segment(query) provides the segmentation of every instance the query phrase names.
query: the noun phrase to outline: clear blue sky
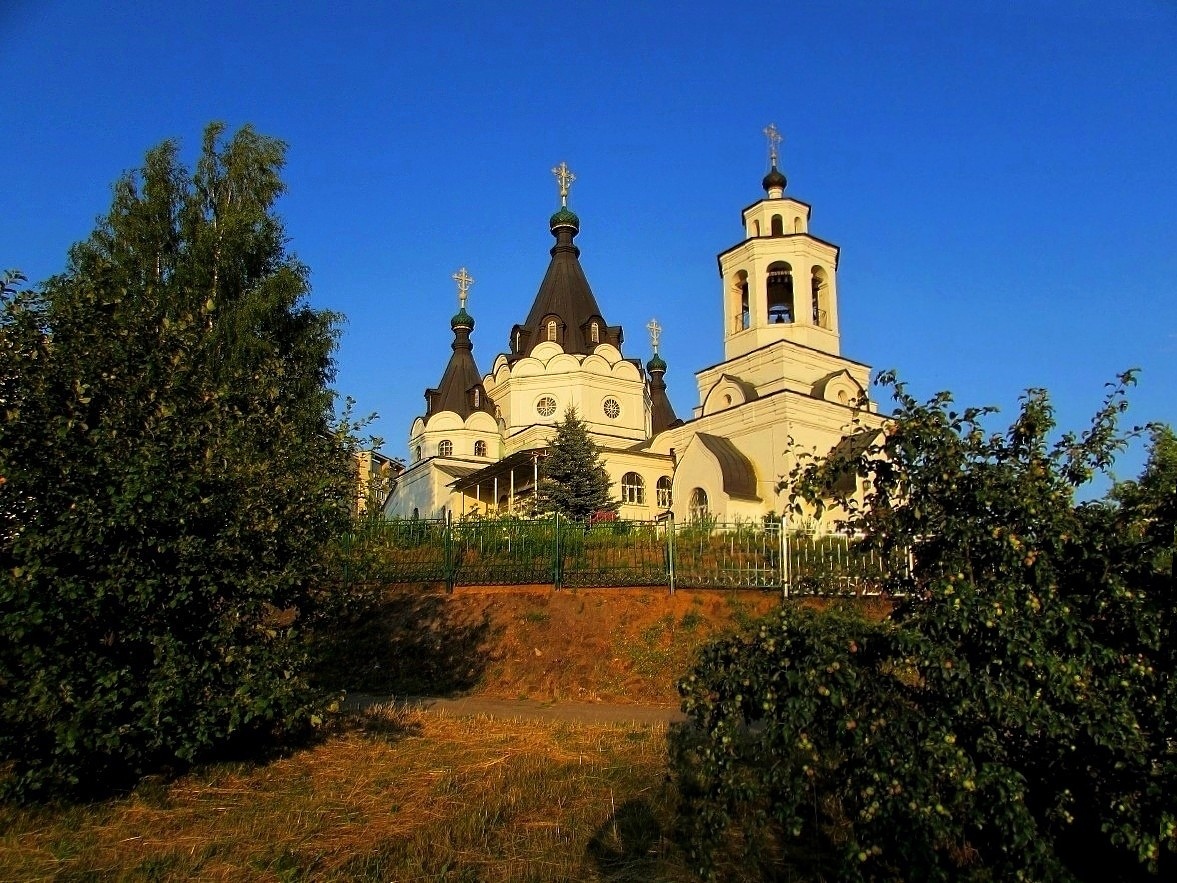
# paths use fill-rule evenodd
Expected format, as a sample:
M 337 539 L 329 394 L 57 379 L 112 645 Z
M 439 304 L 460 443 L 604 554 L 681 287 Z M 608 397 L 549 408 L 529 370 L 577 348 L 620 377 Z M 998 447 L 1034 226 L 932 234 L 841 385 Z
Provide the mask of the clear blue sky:
M 788 193 L 813 205 L 811 232 L 842 247 L 839 281 L 843 354 L 879 368 L 896 367 L 920 396 L 948 388 L 965 404 L 999 404 L 1008 417 L 1026 386 L 1050 389 L 1064 426 L 1082 428 L 1117 371 L 1142 368 L 1129 419 L 1177 422 L 1177 8 L 1172 0 L 977 2 L 704 3 L 332 2 L 0 0 L 3 213 L 0 217 L 0 266 L 22 268 L 34 282 L 62 269 L 68 245 L 86 236 L 109 203 L 111 182 L 163 138 L 178 137 L 191 158 L 205 122 L 247 123 L 290 144 L 282 212 L 295 253 L 312 268 L 313 305 L 346 313 L 337 387 L 376 412 L 388 454 L 404 455 L 408 428 L 448 359 L 455 269 L 465 264 L 474 276 L 475 356 L 484 372 L 530 304 L 549 260 L 547 219 L 558 203 L 550 168 L 565 159 L 578 176 L 570 204 L 582 220 L 582 262 L 608 321 L 626 326 L 626 355 L 649 358 L 645 322 L 660 319 L 672 401 L 682 417 L 697 403 L 693 371 L 722 360 L 721 290 L 714 255 L 741 239 L 740 209 L 762 195 L 765 123 L 781 127 Z M 1136 471 L 1138 454 L 1121 462 L 1120 473 Z

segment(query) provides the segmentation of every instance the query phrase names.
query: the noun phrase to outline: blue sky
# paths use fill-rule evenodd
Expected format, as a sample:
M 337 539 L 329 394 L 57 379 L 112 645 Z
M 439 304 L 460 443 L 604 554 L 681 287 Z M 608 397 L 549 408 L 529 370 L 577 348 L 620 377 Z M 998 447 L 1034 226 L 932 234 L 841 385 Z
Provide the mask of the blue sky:
M 626 355 L 649 358 L 646 321 L 660 319 L 671 399 L 682 417 L 697 403 L 693 371 L 722 360 L 721 290 L 714 256 L 741 239 L 740 209 L 762 196 L 765 124 L 773 120 L 785 134 L 782 161 L 792 195 L 813 205 L 811 232 L 842 247 L 839 282 L 843 354 L 877 368 L 896 368 L 919 396 L 949 388 L 963 404 L 998 404 L 1008 417 L 1026 386 L 1049 388 L 1064 426 L 1081 428 L 1119 370 L 1142 368 L 1129 419 L 1177 421 L 1177 4 L 1169 0 L 978 2 L 675 3 L 331 2 L 5 0 L 0 4 L 3 203 L 0 262 L 38 280 L 62 269 L 67 250 L 109 205 L 111 182 L 163 138 L 178 137 L 191 158 L 207 121 L 247 124 L 289 142 L 283 214 L 294 251 L 312 269 L 313 305 L 346 313 L 336 386 L 376 412 L 388 454 L 404 455 L 408 428 L 448 359 L 455 269 L 470 267 L 476 359 L 485 372 L 530 304 L 549 260 L 547 218 L 559 204 L 550 168 L 565 159 L 577 175 L 570 204 L 582 219 L 582 262 L 607 319 L 626 327 Z M 1139 468 L 1138 452 L 1120 462 L 1122 475 Z

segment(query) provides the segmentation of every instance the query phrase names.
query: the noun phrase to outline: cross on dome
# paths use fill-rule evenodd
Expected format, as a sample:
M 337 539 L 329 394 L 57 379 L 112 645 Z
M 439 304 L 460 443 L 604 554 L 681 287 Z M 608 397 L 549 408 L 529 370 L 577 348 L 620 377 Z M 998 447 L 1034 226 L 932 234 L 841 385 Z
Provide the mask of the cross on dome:
M 654 354 L 658 355 L 660 338 L 662 330 L 662 326 L 657 322 L 656 318 L 652 318 L 646 327 L 650 335 L 651 344 Z
M 468 296 L 469 289 L 475 282 L 474 278 L 469 275 L 466 267 L 461 267 L 451 278 L 457 283 L 460 308 L 464 310 Z
M 562 161 L 560 165 L 551 170 L 559 185 L 559 191 L 563 207 L 567 208 L 567 200 L 570 190 L 571 184 L 577 179 L 568 167 L 566 162 Z
M 783 139 L 774 123 L 769 123 L 763 132 L 768 141 L 771 166 L 775 168 L 778 161 L 778 154 L 777 147 Z

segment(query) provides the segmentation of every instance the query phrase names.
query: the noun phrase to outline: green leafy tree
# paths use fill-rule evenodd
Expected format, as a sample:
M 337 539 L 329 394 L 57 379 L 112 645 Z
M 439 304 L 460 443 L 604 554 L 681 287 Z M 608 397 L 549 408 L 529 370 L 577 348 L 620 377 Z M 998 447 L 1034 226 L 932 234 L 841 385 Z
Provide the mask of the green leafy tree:
M 143 168 L 117 181 L 111 209 L 88 239 L 72 247 L 66 271 L 30 291 L 7 285 L 0 314 L 0 477 L 0 754 L 8 763 L 7 792 L 25 798 L 100 791 L 153 769 L 193 761 L 216 750 L 305 725 L 319 701 L 302 674 L 323 546 L 346 527 L 355 490 L 347 438 L 332 429 L 335 316 L 306 306 L 307 270 L 290 253 L 274 204 L 282 192 L 283 143 L 245 128 L 226 140 L 221 124 L 208 126 L 194 170 L 183 167 L 170 140 L 148 152 Z
M 1140 563 L 1160 574 L 1167 574 L 1177 593 L 1177 557 L 1173 554 L 1177 545 L 1177 436 L 1169 426 L 1157 426 L 1152 429 L 1149 457 L 1140 479 L 1115 483 L 1109 496 L 1118 506 L 1119 520 L 1132 539 L 1140 543 L 1144 552 Z
M 584 422 L 580 420 L 574 407 L 569 407 L 562 418 L 556 425 L 556 434 L 550 443 L 547 454 L 542 463 L 542 473 L 538 490 L 537 509 L 540 513 L 556 512 L 569 518 L 582 521 L 597 513 L 617 511 L 618 503 L 610 498 L 610 478 L 600 458 L 599 450 L 589 435 Z
M 1177 819 L 1175 601 L 1170 562 L 1174 533 L 1171 435 L 1156 429 L 1149 465 L 1138 482 L 1118 486 L 1112 500 L 1077 504 L 1074 491 L 1110 463 L 1126 439 L 1117 427 L 1131 375 L 1123 377 L 1085 433 L 1053 438 L 1054 416 L 1045 392 L 1030 391 L 1007 431 L 991 435 L 982 424 L 990 409 L 956 409 L 946 393 L 920 404 L 895 383 L 898 410 L 885 435 L 850 466 L 868 486 L 862 508 L 832 492 L 846 463 L 805 465 L 793 478 L 797 502 L 815 506 L 832 500 L 851 511 L 849 525 L 892 561 L 911 552 L 912 568 L 891 573 L 887 587 L 901 598 L 889 619 L 875 624 L 846 613 L 818 614 L 785 608 L 746 635 L 711 646 L 682 688 L 685 708 L 698 724 L 697 738 L 686 733 L 676 748 L 686 825 L 699 861 L 706 867 L 723 844 L 745 843 L 766 866 L 788 855 L 806 857 L 797 844 L 820 844 L 806 871 L 840 879 L 1085 879 L 1173 877 Z

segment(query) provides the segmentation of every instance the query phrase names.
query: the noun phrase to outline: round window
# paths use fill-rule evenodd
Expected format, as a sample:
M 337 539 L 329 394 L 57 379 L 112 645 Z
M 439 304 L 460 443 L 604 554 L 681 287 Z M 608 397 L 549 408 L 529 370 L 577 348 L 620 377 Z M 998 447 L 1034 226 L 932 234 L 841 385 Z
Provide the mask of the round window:
M 620 406 L 617 400 L 611 397 L 605 399 L 603 403 L 603 409 L 606 416 L 610 419 L 617 419 L 620 414 Z
M 546 417 L 550 417 L 554 415 L 556 411 L 556 400 L 550 396 L 544 396 L 537 401 L 536 406 L 537 413 L 541 416 Z

